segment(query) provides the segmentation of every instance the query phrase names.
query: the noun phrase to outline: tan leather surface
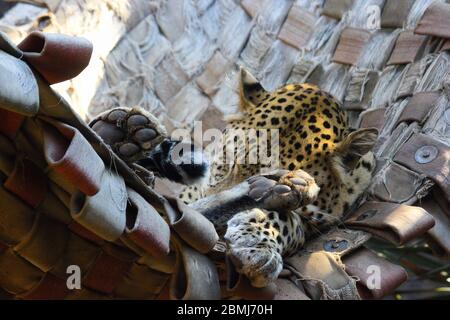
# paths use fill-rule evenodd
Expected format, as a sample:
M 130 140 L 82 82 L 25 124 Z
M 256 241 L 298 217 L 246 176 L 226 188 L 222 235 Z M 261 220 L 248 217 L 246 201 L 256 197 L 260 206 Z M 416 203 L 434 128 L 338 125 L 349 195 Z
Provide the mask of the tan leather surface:
M 358 286 L 364 291 L 364 295 L 368 294 L 375 299 L 380 299 L 394 291 L 400 285 L 407 280 L 407 273 L 403 268 L 388 261 L 380 257 L 373 252 L 365 248 L 361 248 L 356 251 L 344 257 L 342 261 L 345 266 L 345 271 L 351 276 L 359 279 Z
M 44 272 L 51 270 L 61 257 L 66 249 L 67 242 L 69 236 L 64 225 L 48 217 L 42 213 L 38 213 L 34 221 L 33 227 L 24 239 L 13 248 L 19 255 Z
M 47 192 L 47 181 L 44 172 L 29 159 L 24 158 L 17 160 L 13 172 L 8 177 L 4 184 L 5 188 L 19 197 L 30 206 L 34 208 L 38 207 L 45 197 Z
M 348 27 L 342 31 L 337 47 L 331 61 L 349 65 L 354 65 L 356 64 L 364 46 L 370 38 L 370 34 L 367 30 L 350 27 Z
M 40 282 L 44 275 L 43 272 L 18 255 L 11 249 L 4 251 L 0 256 L 0 270 L 5 270 L 9 271 L 0 273 L 0 282 L 4 290 L 14 295 L 22 294 L 30 291 Z
M 141 196 L 132 189 L 128 188 L 127 227 L 126 227 L 124 236 L 128 238 L 151 255 L 158 257 L 168 254 L 170 250 L 170 230 L 168 225 L 162 218 L 155 209 L 148 204 Z
M 176 267 L 171 279 L 170 295 L 171 299 L 184 300 L 211 299 L 210 300 L 220 299 L 221 295 L 220 290 L 219 280 L 216 267 L 210 259 L 189 247 L 181 243 L 178 239 L 174 239 L 175 244 L 178 248 Z
M 125 299 L 154 299 L 156 296 L 169 281 L 170 275 L 153 270 L 144 265 L 137 263 L 133 263 L 126 273 L 121 282 L 117 286 L 114 291 L 114 297 Z
M 38 112 L 39 106 L 39 96 L 37 83 L 29 66 L 24 62 L 0 50 L 0 83 L 3 83 L 0 87 L 0 104 L 3 110 L 4 109 L 24 115 L 32 116 Z
M 426 211 L 419 207 L 401 205 L 385 202 L 380 202 L 370 201 L 363 204 L 346 222 L 347 227 L 366 231 L 371 233 L 395 244 L 400 245 L 423 234 L 434 226 L 434 220 Z
M 191 246 L 202 253 L 208 253 L 215 245 L 219 238 L 211 222 L 208 220 L 201 214 L 195 210 L 184 204 L 181 200 L 173 198 L 169 198 L 165 202 L 165 210 L 169 220 L 169 223 L 178 235 Z
M 377 109 L 369 110 L 361 114 L 361 118 L 360 127 L 363 128 L 376 128 L 380 131 L 382 129 L 386 120 L 386 114 L 385 116 L 386 109 L 382 108 Z
M 436 37 L 440 37 L 450 39 L 450 4 L 437 1 L 430 5 L 426 10 L 418 24 L 414 32 L 418 34 L 431 35 Z
M 343 14 L 351 8 L 354 2 L 354 0 L 326 0 L 324 6 L 322 13 L 322 14 L 339 20 L 340 19 L 342 18 Z
M 416 173 L 394 162 L 379 159 L 378 164 L 380 167 L 380 172 L 377 172 L 370 187 L 370 191 L 378 200 L 396 203 L 410 203 L 416 199 L 417 191 L 420 190 L 428 185 L 425 176 Z
M 70 207 L 72 218 L 87 229 L 104 239 L 110 241 L 116 241 L 123 233 L 126 226 L 126 214 L 127 196 L 125 183 L 122 178 L 115 173 L 108 171 L 104 171 L 99 192 L 92 196 L 87 196 L 81 192 L 76 192 L 72 195 Z
M 22 115 L 4 109 L 0 109 L 0 117 L 4 120 L 0 125 L 0 133 L 1 133 L 10 138 L 14 138 L 17 132 L 22 124 L 24 118 Z
M 89 41 L 80 37 L 75 37 L 59 34 L 52 34 L 35 31 L 28 35 L 17 47 L 23 51 L 23 59 L 31 65 L 51 84 L 61 82 L 73 78 L 83 71 L 88 64 L 92 53 L 93 47 Z
M 431 195 L 426 198 L 421 200 L 419 204 L 432 215 L 435 221 L 434 227 L 427 231 L 427 241 L 432 249 L 440 256 L 447 259 L 450 258 L 450 218 L 439 204 L 434 195 Z M 449 203 L 443 203 L 443 206 L 449 207 Z
M 29 291 L 19 296 L 20 299 L 29 300 L 59 300 L 65 298 L 69 292 L 67 285 L 66 280 L 57 277 L 47 272 L 40 282 L 33 288 Z
M 291 9 L 284 24 L 281 29 L 278 35 L 278 38 L 290 45 L 298 49 L 305 47 L 313 33 L 315 25 L 317 18 L 311 13 L 295 5 Z
M 441 92 L 419 92 L 413 95 L 413 96 L 408 102 L 397 121 L 397 123 L 404 121 L 416 121 L 422 123 L 425 119 L 428 114 L 432 111 L 435 104 L 441 95 Z
M 403 31 L 398 37 L 392 53 L 386 65 L 397 65 L 410 63 L 416 61 L 416 59 L 420 57 L 424 49 L 427 40 L 426 36 L 414 34 L 413 31 Z
M 427 176 L 437 183 L 445 194 L 448 201 L 450 201 L 450 180 L 448 179 L 450 172 L 449 173 L 450 163 L 450 147 L 430 136 L 419 133 L 413 135 L 400 149 L 393 160 L 417 172 L 425 174 Z M 420 163 L 416 161 L 417 156 L 421 154 L 421 150 L 427 153 L 427 149 L 420 149 L 420 148 L 428 147 L 437 152 L 435 156 L 424 154 L 424 156 L 429 156 L 426 163 Z
M 110 294 L 112 293 L 124 276 L 127 271 L 130 267 L 130 262 L 119 259 L 103 251 L 97 258 L 87 274 L 83 280 L 83 284 L 87 287 L 103 293 Z
M 351 278 L 345 273 L 337 255 L 323 251 L 318 251 L 305 255 L 295 255 L 286 260 L 286 267 L 293 272 L 300 282 L 301 280 L 306 292 L 311 298 L 324 300 L 331 299 L 359 299 L 355 280 Z
M 415 1 L 416 0 L 386 0 L 383 9 L 381 17 L 381 28 L 402 28 L 405 24 L 409 13 Z
M 31 230 L 35 219 L 35 214 L 30 207 L 1 186 L 0 189 L 0 226 L 3 226 L 0 230 L 0 241 L 5 244 L 10 245 L 14 245 L 22 241 Z
M 45 156 L 50 168 L 55 171 L 68 182 L 85 194 L 90 196 L 94 195 L 99 191 L 104 167 L 104 163 L 94 151 L 88 142 L 77 129 L 61 122 L 52 121 L 49 123 L 42 123 L 44 140 L 44 150 Z M 83 161 L 78 160 L 83 158 Z

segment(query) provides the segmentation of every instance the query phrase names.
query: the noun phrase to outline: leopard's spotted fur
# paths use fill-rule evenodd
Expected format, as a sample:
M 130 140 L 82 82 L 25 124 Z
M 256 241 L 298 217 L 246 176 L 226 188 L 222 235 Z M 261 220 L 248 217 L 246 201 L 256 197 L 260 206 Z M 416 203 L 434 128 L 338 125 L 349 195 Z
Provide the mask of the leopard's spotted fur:
M 245 244 L 237 246 L 243 252 L 237 259 L 244 265 L 253 259 L 248 253 L 258 248 L 267 250 L 265 243 L 274 243 L 274 248 L 268 250 L 273 252 L 263 259 L 266 263 L 274 262 L 273 250 L 284 256 L 288 255 L 303 244 L 303 238 L 299 234 L 298 228 L 305 228 L 307 236 L 329 225 L 338 223 L 346 211 L 364 191 L 369 184 L 375 165 L 375 158 L 370 150 L 375 142 L 377 135 L 376 129 L 366 129 L 354 131 L 349 128 L 347 114 L 340 106 L 339 102 L 329 94 L 310 84 L 289 84 L 273 92 L 266 92 L 258 82 L 247 72 L 241 69 L 240 97 L 241 113 L 228 119 L 228 123 L 225 133 L 225 146 L 235 140 L 233 129 L 279 129 L 280 167 L 291 171 L 301 169 L 310 174 L 315 180 L 320 189 L 317 200 L 281 218 L 281 214 L 262 210 L 248 211 L 238 214 L 228 222 L 228 228 L 225 238 L 234 243 L 255 243 L 245 239 L 261 233 L 257 244 L 247 248 Z M 185 202 L 191 202 L 198 198 L 225 190 L 251 176 L 260 174 L 262 164 L 217 164 L 213 161 L 211 165 L 211 179 L 207 188 L 189 187 L 182 192 L 181 197 Z M 249 141 L 244 150 L 246 157 L 255 151 L 255 141 Z M 217 228 L 225 228 L 222 224 Z

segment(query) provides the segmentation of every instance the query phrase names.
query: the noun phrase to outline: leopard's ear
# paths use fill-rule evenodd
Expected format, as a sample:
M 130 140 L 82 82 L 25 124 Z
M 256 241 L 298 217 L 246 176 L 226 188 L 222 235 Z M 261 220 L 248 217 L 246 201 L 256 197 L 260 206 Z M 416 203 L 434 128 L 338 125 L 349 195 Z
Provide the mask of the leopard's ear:
M 246 70 L 241 66 L 239 70 L 238 83 L 238 91 L 240 98 L 240 106 L 241 110 L 245 110 L 249 108 L 258 104 L 259 103 L 259 99 L 262 95 L 262 93 L 267 93 L 262 86 L 254 76 L 250 72 Z
M 372 149 L 377 141 L 378 135 L 378 130 L 375 128 L 367 128 L 361 129 L 352 132 L 343 139 L 337 146 L 335 150 L 335 157 L 338 157 L 343 166 L 349 170 L 353 170 L 360 159 L 363 156 Z

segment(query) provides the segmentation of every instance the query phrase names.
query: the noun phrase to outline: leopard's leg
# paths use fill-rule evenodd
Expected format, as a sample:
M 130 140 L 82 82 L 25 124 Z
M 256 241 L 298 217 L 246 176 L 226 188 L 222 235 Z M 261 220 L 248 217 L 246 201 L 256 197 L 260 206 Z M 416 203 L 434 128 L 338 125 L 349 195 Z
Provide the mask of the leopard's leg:
M 291 172 L 283 170 L 250 178 L 231 189 L 203 199 L 190 205 L 201 212 L 213 222 L 219 234 L 223 234 L 228 246 L 228 255 L 238 271 L 248 277 L 253 285 L 257 287 L 264 287 L 277 278 L 283 266 L 282 258 L 291 254 L 303 245 L 305 236 L 301 218 L 292 211 L 315 200 L 319 191 L 314 179 L 305 172 L 301 170 Z
M 293 210 L 305 204 L 312 202 L 317 196 L 319 189 L 314 180 L 311 176 L 302 170 L 298 170 L 290 172 L 285 170 L 277 170 L 266 174 L 255 176 L 248 179 L 228 190 L 226 190 L 198 200 L 190 205 L 190 206 L 206 216 L 209 220 L 213 222 L 219 235 L 223 235 L 227 227 L 227 223 L 233 216 L 239 212 L 256 208 L 283 211 L 288 211 Z

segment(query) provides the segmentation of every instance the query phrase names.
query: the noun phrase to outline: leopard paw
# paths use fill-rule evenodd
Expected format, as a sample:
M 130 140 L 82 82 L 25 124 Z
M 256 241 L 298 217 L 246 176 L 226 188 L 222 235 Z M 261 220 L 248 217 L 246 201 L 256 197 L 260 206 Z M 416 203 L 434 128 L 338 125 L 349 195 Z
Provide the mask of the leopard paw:
M 263 231 L 262 226 L 268 222 L 266 212 L 259 209 L 254 209 L 242 212 L 234 216 L 228 223 L 228 227 L 224 238 L 227 244 L 227 255 L 235 267 L 236 271 L 246 276 L 254 287 L 264 287 L 276 280 L 283 267 L 283 261 L 281 255 L 282 249 L 281 244 L 276 241 L 276 235 L 274 230 L 264 229 Z
M 129 108 L 121 107 L 106 111 L 100 114 L 91 121 L 89 125 L 115 153 L 128 163 L 132 163 L 138 160 L 145 158 L 146 153 L 163 140 L 167 135 L 166 130 L 161 126 L 156 118 L 144 110 L 139 108 Z
M 277 172 L 256 176 L 248 179 L 249 187 L 249 196 L 256 201 L 260 208 L 271 210 L 294 210 L 302 206 L 309 204 L 315 200 L 320 190 L 315 181 L 309 174 L 302 170 L 291 171 L 279 170 Z

